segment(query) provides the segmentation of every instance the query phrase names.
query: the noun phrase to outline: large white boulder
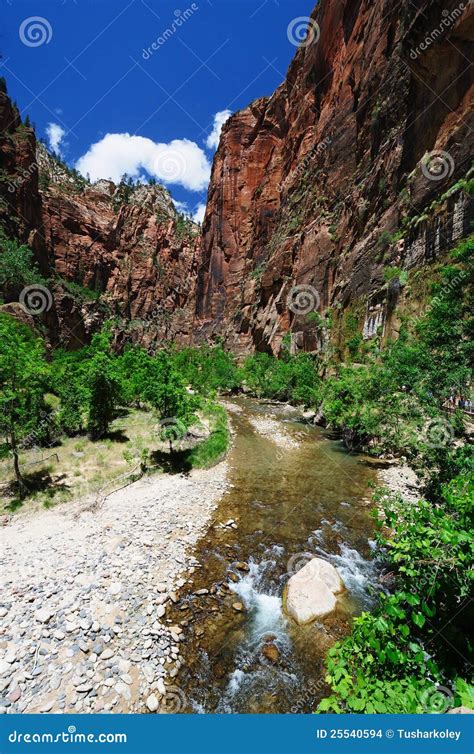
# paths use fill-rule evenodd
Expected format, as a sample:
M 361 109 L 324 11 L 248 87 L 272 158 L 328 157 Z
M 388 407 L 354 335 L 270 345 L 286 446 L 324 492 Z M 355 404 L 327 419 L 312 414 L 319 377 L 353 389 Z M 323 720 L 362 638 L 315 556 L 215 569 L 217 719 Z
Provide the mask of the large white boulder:
M 289 579 L 284 600 L 285 611 L 300 625 L 305 624 L 329 614 L 335 609 L 336 603 L 335 595 L 343 591 L 344 585 L 336 568 L 326 561 L 319 558 L 313 558 L 301 569 Z

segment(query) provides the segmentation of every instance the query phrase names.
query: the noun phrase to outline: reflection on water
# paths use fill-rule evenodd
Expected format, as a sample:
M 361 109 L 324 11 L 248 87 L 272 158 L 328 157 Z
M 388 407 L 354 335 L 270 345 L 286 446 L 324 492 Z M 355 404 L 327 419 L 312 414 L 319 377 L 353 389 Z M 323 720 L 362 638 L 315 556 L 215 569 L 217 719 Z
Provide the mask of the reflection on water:
M 216 524 L 199 545 L 196 556 L 203 567 L 193 576 L 193 585 L 174 619 L 187 622 L 192 637 L 185 652 L 186 668 L 180 677 L 180 684 L 190 701 L 190 712 L 311 712 L 325 692 L 323 663 L 328 646 L 348 632 L 351 616 L 371 606 L 371 592 L 376 580 L 376 568 L 370 557 L 373 532 L 367 501 L 370 497 L 369 481 L 374 479 L 374 472 L 363 458 L 347 452 L 320 429 L 299 424 L 293 418 L 296 414 L 286 407 L 262 404 L 246 397 L 232 400 L 241 407 L 241 412 L 231 414 L 235 437 L 230 459 L 230 480 L 233 486 L 221 502 L 215 516 Z M 302 566 L 311 555 L 323 556 L 338 568 L 348 590 L 338 604 L 336 612 L 322 621 L 301 628 L 288 620 L 282 610 L 281 598 L 284 585 L 297 565 Z M 261 416 L 278 420 L 283 431 L 299 441 L 297 447 L 281 448 L 268 436 L 259 434 L 249 420 Z M 210 589 L 211 594 L 197 597 L 192 593 L 203 588 Z M 234 518 L 239 528 L 219 526 Z M 239 612 L 236 603 L 242 603 L 244 610 Z

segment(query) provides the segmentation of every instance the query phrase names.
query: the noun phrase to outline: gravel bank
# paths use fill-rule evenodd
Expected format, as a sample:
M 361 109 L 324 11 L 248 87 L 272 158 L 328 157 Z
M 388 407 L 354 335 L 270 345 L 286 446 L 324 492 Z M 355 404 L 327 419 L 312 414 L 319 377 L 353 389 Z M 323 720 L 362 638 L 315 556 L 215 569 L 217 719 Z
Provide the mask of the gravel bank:
M 395 464 L 394 465 L 378 470 L 378 475 L 381 482 L 384 486 L 389 488 L 393 492 L 401 494 L 403 498 L 412 502 L 417 502 L 420 496 L 419 489 L 420 486 L 418 478 L 414 471 L 407 465 Z
M 287 449 L 297 448 L 299 444 L 282 426 L 281 422 L 280 422 L 267 417 L 263 418 L 250 418 L 250 422 L 256 431 L 263 436 L 272 441 L 280 447 Z
M 177 599 L 175 591 L 184 585 L 186 576 L 199 565 L 192 556 L 193 545 L 205 531 L 213 510 L 227 487 L 225 462 L 212 469 L 194 472 L 189 476 L 157 476 L 144 479 L 111 495 L 97 512 L 90 512 L 84 502 L 64 505 L 38 514 L 18 514 L 1 532 L 2 593 L 0 599 L 0 712 L 111 712 L 179 711 L 186 703 L 175 679 L 181 666 L 180 644 L 186 637 L 186 628 L 166 620 L 166 606 Z

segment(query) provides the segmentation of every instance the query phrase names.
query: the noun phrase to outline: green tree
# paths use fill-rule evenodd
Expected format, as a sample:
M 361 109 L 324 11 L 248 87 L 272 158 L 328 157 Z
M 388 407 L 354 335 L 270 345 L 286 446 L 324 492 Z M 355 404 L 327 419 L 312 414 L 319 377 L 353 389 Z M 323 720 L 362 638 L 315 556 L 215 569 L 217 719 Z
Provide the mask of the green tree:
M 34 260 L 33 253 L 26 245 L 21 245 L 17 241 L 8 239 L 0 227 L 0 289 L 5 300 L 13 300 L 17 299 L 20 292 L 25 286 L 36 283 L 41 284 L 47 283 L 41 276 Z
M 118 386 L 114 377 L 111 373 L 109 359 L 103 354 L 97 354 L 88 366 L 87 372 L 88 408 L 87 428 L 91 439 L 97 439 L 106 433 L 115 417 Z
M 157 412 L 160 418 L 160 437 L 168 441 L 170 452 L 173 452 L 173 442 L 182 438 L 195 418 L 195 412 L 199 402 L 197 398 L 189 394 L 182 376 L 175 370 L 172 360 L 167 353 L 160 353 L 153 360 L 144 391 L 144 398 Z
M 14 473 L 20 495 L 23 498 L 27 491 L 26 485 L 19 464 L 19 454 L 22 443 L 33 437 L 41 431 L 43 400 L 42 396 L 46 370 L 43 345 L 33 334 L 30 329 L 7 315 L 0 314 L 0 429 L 12 456 Z
M 87 393 L 87 429 L 92 439 L 96 439 L 107 432 L 115 416 L 119 393 L 119 385 L 116 375 L 113 356 L 110 351 L 110 343 L 111 337 L 110 328 L 106 326 L 101 332 L 94 335 L 91 345 L 87 352 L 90 357 L 82 365 L 83 380 Z
M 152 359 L 145 349 L 137 346 L 131 346 L 126 349 L 122 355 L 117 358 L 115 363 L 116 377 L 120 387 L 120 397 L 122 402 L 126 405 L 140 407 L 150 372 Z

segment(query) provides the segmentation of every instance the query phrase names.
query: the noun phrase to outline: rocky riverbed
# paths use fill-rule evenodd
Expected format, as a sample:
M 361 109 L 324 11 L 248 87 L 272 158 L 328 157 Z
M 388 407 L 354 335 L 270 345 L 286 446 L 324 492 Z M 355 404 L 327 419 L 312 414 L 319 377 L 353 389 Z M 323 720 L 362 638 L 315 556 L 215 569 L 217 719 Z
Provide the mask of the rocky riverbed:
M 109 496 L 98 510 L 92 510 L 89 501 L 65 505 L 37 514 L 20 514 L 1 530 L 1 567 L 3 585 L 0 600 L 0 713 L 27 712 L 179 712 L 186 704 L 177 679 L 182 663 L 180 646 L 186 639 L 187 620 L 172 622 L 167 616 L 167 607 L 178 600 L 176 593 L 200 566 L 192 555 L 193 546 L 207 528 L 212 511 L 226 489 L 226 463 L 212 469 L 194 472 L 189 476 L 157 476 L 145 479 Z

